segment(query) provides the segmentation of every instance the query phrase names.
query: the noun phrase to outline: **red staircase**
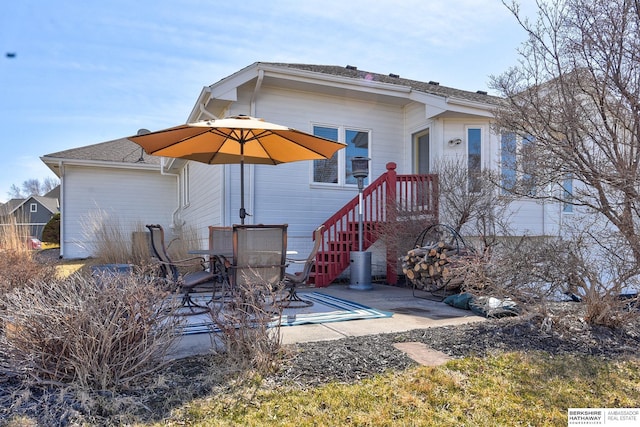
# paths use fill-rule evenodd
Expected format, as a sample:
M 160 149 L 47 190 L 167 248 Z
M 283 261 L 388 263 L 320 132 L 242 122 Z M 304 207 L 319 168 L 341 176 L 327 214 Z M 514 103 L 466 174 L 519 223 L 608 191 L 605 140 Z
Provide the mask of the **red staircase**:
M 438 223 L 438 182 L 437 175 L 396 175 L 396 163 L 387 163 L 387 171 L 366 187 L 363 191 L 363 250 L 367 250 L 377 239 L 377 229 L 379 224 L 385 222 L 395 222 L 399 211 L 404 214 L 429 215 L 434 216 L 434 223 Z M 358 229 L 358 195 L 337 212 L 324 222 L 323 239 L 316 257 L 315 271 L 311 273 L 310 280 L 318 287 L 326 287 L 340 275 L 350 264 L 350 252 L 359 250 Z M 397 284 L 397 262 L 398 254 L 387 252 L 387 284 Z

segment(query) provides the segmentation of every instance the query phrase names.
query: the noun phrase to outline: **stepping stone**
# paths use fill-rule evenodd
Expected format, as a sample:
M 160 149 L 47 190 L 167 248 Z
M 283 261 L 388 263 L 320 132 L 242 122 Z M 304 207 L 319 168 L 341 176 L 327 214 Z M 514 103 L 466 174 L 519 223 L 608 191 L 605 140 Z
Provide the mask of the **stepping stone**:
M 423 343 L 417 342 L 406 342 L 404 343 L 398 343 L 394 344 L 394 347 L 408 355 L 412 359 L 418 363 L 425 366 L 438 366 L 444 364 L 452 358 L 442 352 L 430 348 Z

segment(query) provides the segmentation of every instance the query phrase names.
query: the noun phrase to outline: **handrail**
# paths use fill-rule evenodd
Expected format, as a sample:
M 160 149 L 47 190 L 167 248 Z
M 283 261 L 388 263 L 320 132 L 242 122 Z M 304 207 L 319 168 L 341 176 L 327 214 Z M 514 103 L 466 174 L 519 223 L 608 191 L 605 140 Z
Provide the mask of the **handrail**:
M 437 175 L 396 175 L 396 163 L 391 162 L 386 165 L 387 171 L 363 189 L 363 250 L 368 249 L 378 238 L 377 233 L 380 224 L 386 222 L 396 222 L 399 211 L 432 215 L 436 221 L 438 217 L 438 184 Z M 359 196 L 356 196 L 323 223 L 324 227 L 320 248 L 316 257 L 315 286 L 327 286 L 341 274 L 350 265 L 350 252 L 358 249 L 358 206 Z M 387 252 L 387 283 L 397 283 L 397 254 Z

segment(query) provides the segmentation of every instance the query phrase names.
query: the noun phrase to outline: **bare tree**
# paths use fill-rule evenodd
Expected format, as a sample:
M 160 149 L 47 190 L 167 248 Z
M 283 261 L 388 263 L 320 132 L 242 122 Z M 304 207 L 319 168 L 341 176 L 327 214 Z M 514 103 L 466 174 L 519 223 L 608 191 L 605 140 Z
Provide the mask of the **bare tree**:
M 501 194 L 501 190 L 495 184 L 497 178 L 493 172 L 488 170 L 482 171 L 476 176 L 470 176 L 468 168 L 463 158 L 443 158 L 436 162 L 434 170 L 439 176 L 440 200 L 440 216 L 442 221 L 460 233 L 472 235 L 478 237 L 482 246 L 480 249 L 484 252 L 496 245 L 499 236 L 505 236 L 510 234 L 509 227 L 510 214 L 508 208 L 512 199 L 509 194 Z
M 41 181 L 38 179 L 29 179 L 24 181 L 20 187 L 14 184 L 12 185 L 8 194 L 10 198 L 22 199 L 34 195 L 43 195 L 54 189 L 60 183 L 56 178 L 46 177 Z
M 516 2 L 505 4 L 530 36 L 521 48 L 519 65 L 492 79 L 492 87 L 502 94 L 506 102 L 496 113 L 498 131 L 511 131 L 527 139 L 528 151 L 518 153 L 529 158 L 516 163 L 517 174 L 528 176 L 540 190 L 533 193 L 525 186 L 513 186 L 512 191 L 531 197 L 553 199 L 603 216 L 626 241 L 636 265 L 640 265 L 640 239 L 638 215 L 640 207 L 640 8 L 638 0 L 568 0 L 550 1 L 538 0 L 538 18 L 532 22 L 523 17 Z M 569 179 L 576 183 L 570 189 L 566 185 Z

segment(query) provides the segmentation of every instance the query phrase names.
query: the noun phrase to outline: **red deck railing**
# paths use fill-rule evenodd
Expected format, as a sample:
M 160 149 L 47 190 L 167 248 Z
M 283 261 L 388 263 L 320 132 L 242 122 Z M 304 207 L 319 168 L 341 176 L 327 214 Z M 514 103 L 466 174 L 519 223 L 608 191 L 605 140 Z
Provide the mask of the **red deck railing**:
M 438 182 L 437 175 L 396 175 L 396 163 L 388 163 L 386 172 L 376 179 L 363 190 L 363 250 L 367 250 L 377 239 L 380 224 L 387 222 L 392 223 L 397 221 L 398 213 L 434 216 L 434 224 L 438 217 Z M 341 274 L 350 265 L 350 252 L 359 250 L 358 229 L 359 218 L 358 211 L 358 195 L 337 212 L 324 222 L 323 240 L 318 251 L 313 279 L 315 286 L 322 287 L 327 286 Z M 398 254 L 388 250 L 387 255 L 387 283 L 397 284 L 397 262 Z

